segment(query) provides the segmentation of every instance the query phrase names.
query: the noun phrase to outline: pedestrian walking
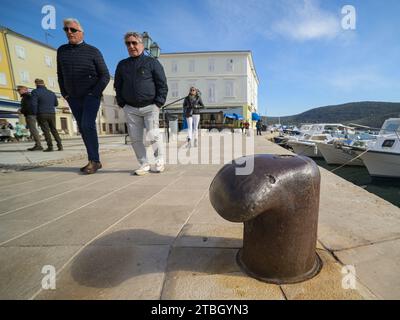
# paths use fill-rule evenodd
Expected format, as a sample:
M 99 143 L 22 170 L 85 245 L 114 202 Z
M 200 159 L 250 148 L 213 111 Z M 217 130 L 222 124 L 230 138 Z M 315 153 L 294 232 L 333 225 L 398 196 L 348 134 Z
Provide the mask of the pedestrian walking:
M 154 58 L 144 54 L 144 47 L 142 35 L 136 32 L 129 32 L 124 35 L 124 40 L 130 57 L 120 61 L 116 69 L 114 85 L 116 92 L 116 99 L 118 104 L 124 111 L 126 117 L 128 130 L 133 149 L 140 166 L 134 173 L 137 175 L 145 175 L 150 171 L 159 173 L 164 171 L 165 167 L 163 153 L 162 142 L 162 138 L 159 131 L 159 115 L 160 109 L 165 103 L 168 91 L 167 81 L 164 70 L 159 61 Z M 150 164 L 146 154 L 146 148 L 144 142 L 144 134 L 146 128 L 146 139 L 152 147 L 154 152 L 155 162 Z
M 258 120 L 256 124 L 257 134 L 258 135 L 260 135 L 261 137 L 262 133 L 262 124 L 261 120 Z
M 249 122 L 246 120 L 244 123 L 245 134 L 248 135 L 250 134 L 250 129 L 249 131 L 250 126 Z
M 194 141 L 194 147 L 197 147 L 198 139 L 198 129 L 200 121 L 200 109 L 205 107 L 199 94 L 199 90 L 194 87 L 191 87 L 188 96 L 184 100 L 183 105 L 183 109 L 184 113 L 187 123 L 188 129 L 187 144 L 188 148 L 192 146 L 192 141 Z
M 98 169 L 102 168 L 99 155 L 99 145 L 96 124 L 96 118 L 100 105 L 102 93 L 110 80 L 110 75 L 101 53 L 97 48 L 84 42 L 84 31 L 78 20 L 73 18 L 64 19 L 64 30 L 68 39 L 68 43 L 58 48 L 57 53 L 57 64 L 58 80 L 62 96 L 66 99 L 77 122 L 78 128 L 84 142 L 88 156 L 88 164 L 80 169 L 83 172 L 90 174 L 96 173 Z
M 26 123 L 32 137 L 36 144 L 32 147 L 27 149 L 29 151 L 36 151 L 43 150 L 40 139 L 40 136 L 36 125 L 37 121 L 36 116 L 33 111 L 31 101 L 32 103 L 32 98 L 27 87 L 21 85 L 17 87 L 17 91 L 21 97 L 21 107 L 18 111 L 23 114 L 25 118 Z
M 37 116 L 37 120 L 42 131 L 45 137 L 47 145 L 47 149 L 43 150 L 45 152 L 53 152 L 53 145 L 51 136 L 52 134 L 58 146 L 58 152 L 63 150 L 61 139 L 56 128 L 56 120 L 55 107 L 58 106 L 58 101 L 55 93 L 47 89 L 43 80 L 41 79 L 35 79 L 36 89 L 32 91 L 31 95 L 32 97 L 31 103 L 33 112 Z

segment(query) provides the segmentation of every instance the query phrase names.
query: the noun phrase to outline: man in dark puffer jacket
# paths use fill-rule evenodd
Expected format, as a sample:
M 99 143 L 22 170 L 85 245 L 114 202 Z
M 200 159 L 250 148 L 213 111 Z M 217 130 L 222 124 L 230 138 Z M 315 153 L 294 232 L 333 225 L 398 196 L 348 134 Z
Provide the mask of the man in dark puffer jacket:
M 31 101 L 33 113 L 37 116 L 37 120 L 43 132 L 48 148 L 43 152 L 49 152 L 53 151 L 53 146 L 52 142 L 51 135 L 52 134 L 57 143 L 58 150 L 61 151 L 63 150 L 61 139 L 56 128 L 56 118 L 55 107 L 58 106 L 58 101 L 55 93 L 47 89 L 43 80 L 41 79 L 35 79 L 36 89 L 32 91 L 32 101 Z
M 144 54 L 144 45 L 142 35 L 136 32 L 127 32 L 124 38 L 128 53 L 130 57 L 119 62 L 116 71 L 114 85 L 116 92 L 116 98 L 118 105 L 124 109 L 127 124 L 130 137 L 135 154 L 140 164 L 140 168 L 134 171 L 136 175 L 145 175 L 150 171 L 159 173 L 165 171 L 164 162 L 162 141 L 162 137 L 159 131 L 159 115 L 160 109 L 165 103 L 168 91 L 167 81 L 164 70 L 159 61 L 154 58 Z M 145 131 L 147 139 L 153 147 L 154 155 L 156 159 L 155 164 L 151 167 L 147 157 L 146 148 L 143 139 Z
M 63 96 L 67 101 L 76 120 L 81 134 L 87 150 L 89 163 L 80 169 L 83 172 L 90 174 L 97 172 L 102 166 L 99 157 L 99 147 L 96 126 L 96 119 L 100 104 L 102 93 L 110 80 L 110 75 L 101 53 L 98 49 L 90 45 L 86 44 L 83 40 L 84 35 L 83 30 L 78 20 L 72 18 L 64 20 L 64 30 L 68 38 L 69 43 L 60 47 L 57 52 L 57 64 L 58 80 L 61 92 Z

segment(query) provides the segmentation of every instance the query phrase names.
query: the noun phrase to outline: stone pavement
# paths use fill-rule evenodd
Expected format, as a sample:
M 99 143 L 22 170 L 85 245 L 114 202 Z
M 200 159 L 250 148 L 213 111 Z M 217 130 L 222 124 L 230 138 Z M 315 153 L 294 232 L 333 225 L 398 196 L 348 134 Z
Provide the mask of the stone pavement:
M 57 163 L 61 164 L 72 160 L 76 160 L 86 158 L 86 153 L 85 148 L 80 137 L 71 138 L 62 140 L 64 148 L 63 151 L 46 152 L 38 151 L 32 152 L 26 150 L 35 144 L 31 142 L 9 143 L 0 143 L 0 171 L 28 169 L 47 165 Z M 123 144 L 125 135 L 109 135 L 107 136 L 100 136 L 100 153 L 104 153 L 124 149 L 127 147 Z M 45 149 L 46 142 L 42 140 L 42 145 Z M 56 145 L 54 150 L 57 150 Z
M 130 174 L 137 164 L 132 151 L 121 143 L 116 152 L 102 154 L 103 168 L 98 174 L 86 176 L 77 173 L 84 160 L 77 160 L 31 170 L 0 174 L 0 298 L 5 299 L 363 299 L 400 299 L 400 209 L 321 168 L 322 176 L 318 252 L 324 263 L 323 269 L 314 279 L 298 284 L 280 286 L 264 283 L 246 276 L 236 264 L 236 253 L 242 245 L 243 225 L 222 220 L 209 203 L 208 187 L 222 164 L 196 165 L 168 165 L 164 173 L 138 177 Z M 57 273 L 56 290 L 42 290 L 42 268 L 47 265 L 54 266 Z M 342 265 L 354 265 L 356 274 L 356 289 L 343 289 Z M 289 153 L 261 137 L 256 137 L 255 153 Z

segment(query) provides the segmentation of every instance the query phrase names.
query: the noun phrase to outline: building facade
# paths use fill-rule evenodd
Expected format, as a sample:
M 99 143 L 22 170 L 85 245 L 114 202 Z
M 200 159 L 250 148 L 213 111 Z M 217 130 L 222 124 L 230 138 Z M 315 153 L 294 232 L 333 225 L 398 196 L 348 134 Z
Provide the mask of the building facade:
M 56 126 L 60 133 L 71 136 L 76 132 L 73 122 L 73 118 L 67 102 L 61 96 L 57 78 L 57 70 L 56 59 L 57 49 L 3 27 L 0 27 L 0 52 L 1 56 L 0 65 L 0 105 L 10 105 L 10 101 L 19 102 L 20 98 L 14 89 L 19 85 L 23 85 L 31 89 L 35 88 L 34 80 L 37 78 L 43 79 L 48 89 L 54 92 L 58 98 L 59 105 L 56 109 Z M 24 124 L 24 118 L 21 116 L 18 120 Z
M 122 134 L 127 133 L 126 121 L 123 109 L 118 106 L 115 98 L 114 81 L 112 76 L 111 79 L 103 93 L 102 101 L 101 105 L 97 119 L 97 125 L 99 134 Z
M 0 32 L 0 99 L 7 100 L 17 100 L 17 95 L 14 90 L 13 83 L 11 68 L 11 64 L 8 47 L 4 32 Z
M 193 52 L 171 53 L 160 54 L 160 61 L 164 68 L 167 77 L 169 90 L 166 104 L 172 104 L 167 107 L 168 112 L 177 114 L 181 116 L 182 110 L 182 100 L 175 103 L 173 102 L 188 95 L 190 86 L 198 88 L 201 92 L 203 101 L 206 107 L 204 118 L 210 117 L 211 113 L 222 114 L 225 119 L 243 120 L 252 123 L 252 115 L 258 111 L 258 89 L 259 81 L 254 64 L 251 51 L 212 51 L 210 52 Z

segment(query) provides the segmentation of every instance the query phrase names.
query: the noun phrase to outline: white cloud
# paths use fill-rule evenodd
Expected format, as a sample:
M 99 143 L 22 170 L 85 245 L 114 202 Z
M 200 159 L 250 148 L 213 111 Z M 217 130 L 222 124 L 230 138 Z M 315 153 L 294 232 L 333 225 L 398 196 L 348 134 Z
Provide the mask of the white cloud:
M 340 23 L 340 16 L 321 9 L 316 1 L 312 0 L 305 0 L 299 5 L 298 3 L 290 8 L 288 14 L 275 24 L 273 28 L 277 33 L 299 41 L 327 38 L 334 38 L 341 32 Z
M 334 38 L 342 32 L 341 25 L 340 6 L 336 12 L 330 12 L 321 8 L 318 0 L 281 0 L 277 1 L 267 0 L 249 0 L 244 2 L 235 0 L 209 0 L 208 4 L 210 12 L 217 26 L 216 31 L 224 32 L 225 38 L 244 36 L 245 38 L 262 36 L 268 39 L 279 37 L 286 37 L 298 41 L 302 41 L 322 39 L 330 39 Z

